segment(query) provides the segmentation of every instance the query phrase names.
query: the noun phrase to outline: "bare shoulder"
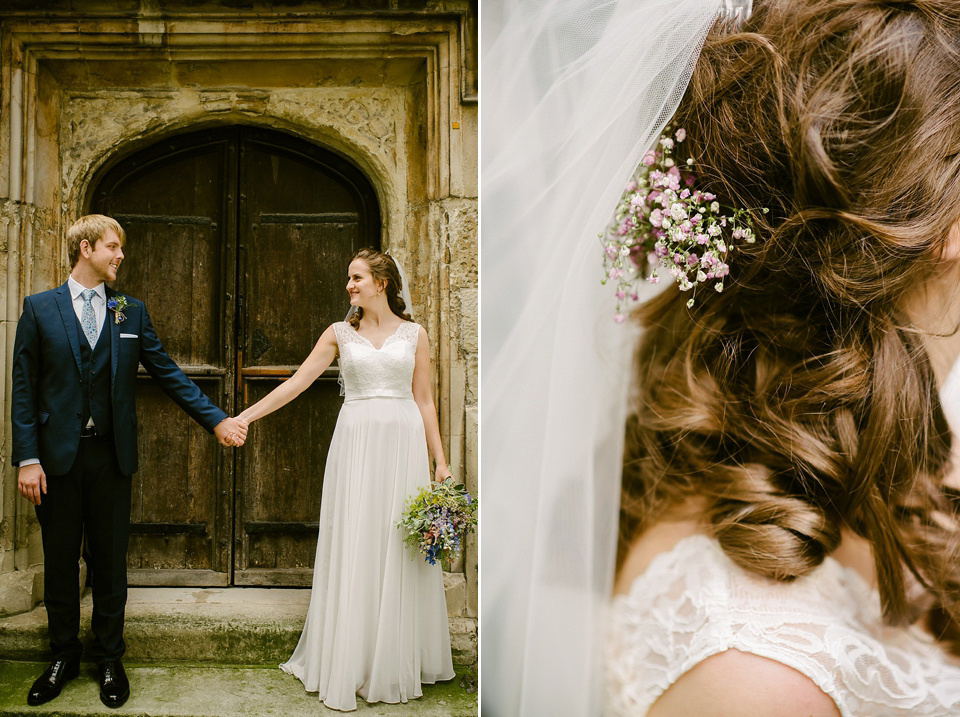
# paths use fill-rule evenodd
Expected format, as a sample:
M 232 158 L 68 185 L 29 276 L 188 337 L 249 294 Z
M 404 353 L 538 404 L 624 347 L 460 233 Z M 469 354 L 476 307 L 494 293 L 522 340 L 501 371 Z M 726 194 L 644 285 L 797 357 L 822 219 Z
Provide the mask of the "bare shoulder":
M 646 571 L 651 561 L 659 554 L 671 550 L 680 540 L 701 531 L 699 519 L 703 512 L 702 502 L 690 500 L 648 528 L 634 540 L 627 551 L 625 558 L 616 575 L 614 587 L 614 595 L 628 593 L 636 578 Z
M 338 347 L 337 328 L 337 324 L 335 323 L 329 325 L 322 333 L 317 342 L 317 347 Z M 342 324 L 346 322 L 338 322 Z
M 759 714 L 768 717 L 841 717 L 836 704 L 811 679 L 790 667 L 770 659 L 732 649 L 705 659 L 681 677 L 661 695 L 648 712 L 648 717 L 672 717 L 679 715 L 721 717 L 752 717 Z

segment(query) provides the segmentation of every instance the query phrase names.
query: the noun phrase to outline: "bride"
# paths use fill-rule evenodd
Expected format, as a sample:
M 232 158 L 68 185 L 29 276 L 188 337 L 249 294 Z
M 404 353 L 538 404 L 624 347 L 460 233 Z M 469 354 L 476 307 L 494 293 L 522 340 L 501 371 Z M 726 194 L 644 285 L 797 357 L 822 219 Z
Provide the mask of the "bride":
M 952 0 L 881 3 L 864 0 L 761 0 L 741 28 L 749 6 L 696 0 L 554 3 L 533 1 L 485 8 L 484 45 L 484 116 L 484 364 L 483 444 L 485 491 L 512 499 L 484 509 L 482 592 L 484 707 L 492 715 L 749 715 L 948 715 L 960 713 L 960 534 L 955 491 L 946 486 L 951 438 L 937 394 L 957 355 L 956 327 L 960 324 L 960 5 Z M 752 214 L 756 243 L 730 241 L 724 292 L 683 293 L 673 284 L 642 306 L 633 322 L 614 324 L 614 290 L 600 286 L 602 245 L 596 236 L 609 224 L 621 190 L 668 123 L 685 131 L 684 151 L 698 169 L 696 189 L 714 194 L 722 205 Z
M 323 478 L 319 534 L 310 605 L 301 638 L 291 658 L 280 667 L 297 678 L 327 706 L 339 710 L 355 710 L 357 693 L 368 702 L 403 702 L 422 696 L 421 684 L 454 678 L 441 568 L 409 553 L 397 524 L 408 498 L 430 482 L 427 447 L 436 462 L 435 480 L 449 477 L 430 388 L 430 356 L 426 330 L 411 321 L 398 268 L 392 257 L 370 249 L 361 249 L 349 263 L 347 288 L 352 309 L 347 321 L 334 324 L 322 333 L 313 351 L 290 379 L 237 417 L 249 423 L 270 414 L 298 396 L 338 357 L 345 396 L 330 447 Z

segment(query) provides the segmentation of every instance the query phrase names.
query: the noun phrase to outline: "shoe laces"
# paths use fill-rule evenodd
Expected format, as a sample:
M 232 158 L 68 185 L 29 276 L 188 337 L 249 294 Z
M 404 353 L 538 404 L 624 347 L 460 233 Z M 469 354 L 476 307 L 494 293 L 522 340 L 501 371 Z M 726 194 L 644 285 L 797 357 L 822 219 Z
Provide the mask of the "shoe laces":
M 112 682 L 116 680 L 116 666 L 112 663 L 106 663 L 103 668 L 103 678 L 104 682 Z

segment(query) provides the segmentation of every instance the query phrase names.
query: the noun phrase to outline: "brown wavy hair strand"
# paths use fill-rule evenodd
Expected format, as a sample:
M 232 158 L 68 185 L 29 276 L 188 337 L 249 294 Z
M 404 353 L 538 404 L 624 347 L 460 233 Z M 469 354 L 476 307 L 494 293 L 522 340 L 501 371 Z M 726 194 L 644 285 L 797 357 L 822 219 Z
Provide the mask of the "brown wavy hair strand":
M 671 507 L 693 496 L 707 500 L 706 525 L 735 563 L 783 581 L 807 574 L 838 546 L 843 525 L 872 543 L 885 619 L 903 625 L 927 611 L 939 638 L 949 644 L 960 636 L 960 517 L 943 483 L 951 441 L 922 335 L 904 313 L 905 297 L 930 277 L 941 257 L 949 229 L 960 218 L 960 4 L 955 0 L 759 0 L 753 16 L 739 34 L 711 33 L 672 125 L 687 129 L 686 152 L 697 161 L 698 187 L 716 194 L 723 205 L 753 209 L 758 242 L 733 249 L 730 280 L 723 294 L 700 295 L 693 310 L 686 309 L 687 294 L 671 289 L 640 308 L 638 318 L 647 329 L 637 353 L 638 390 L 628 426 L 621 513 L 621 558 L 635 537 Z

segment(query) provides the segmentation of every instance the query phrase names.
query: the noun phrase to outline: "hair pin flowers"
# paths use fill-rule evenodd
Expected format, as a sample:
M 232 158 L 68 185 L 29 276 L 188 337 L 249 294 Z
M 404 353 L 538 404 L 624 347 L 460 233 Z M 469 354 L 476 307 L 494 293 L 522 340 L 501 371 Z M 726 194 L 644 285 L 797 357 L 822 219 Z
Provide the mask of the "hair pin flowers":
M 114 313 L 115 323 L 118 324 L 127 319 L 123 312 L 125 309 L 132 305 L 123 295 L 118 295 L 118 296 L 111 298 L 107 301 L 107 308 L 115 312 Z
M 609 280 L 617 280 L 615 321 L 622 322 L 626 317 L 628 303 L 639 301 L 637 283 L 644 278 L 651 283 L 659 283 L 663 271 L 676 280 L 681 291 L 694 291 L 686 306 L 693 307 L 697 285 L 711 284 L 718 293 L 724 289 L 724 279 L 729 273 L 729 252 L 737 246 L 729 240 L 742 241 L 752 245 L 756 240 L 750 212 L 744 209 L 727 209 L 721 206 L 714 194 L 695 189 L 694 159 L 688 158 L 681 166 L 674 158 L 677 148 L 686 138 L 686 132 L 682 127 L 672 134 L 668 125 L 655 147 L 645 154 L 635 176 L 627 185 L 616 209 L 615 220 L 604 243 L 604 284 Z

